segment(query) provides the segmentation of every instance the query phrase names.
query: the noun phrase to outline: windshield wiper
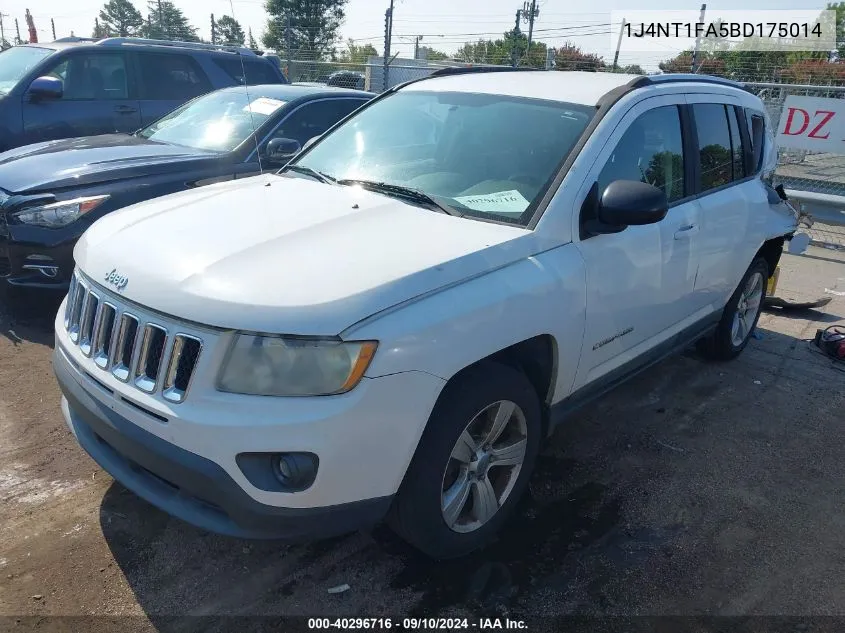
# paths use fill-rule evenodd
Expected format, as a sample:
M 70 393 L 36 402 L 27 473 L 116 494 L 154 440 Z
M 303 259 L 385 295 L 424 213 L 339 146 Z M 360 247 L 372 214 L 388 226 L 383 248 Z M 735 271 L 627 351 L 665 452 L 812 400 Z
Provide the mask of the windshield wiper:
M 441 212 L 452 216 L 463 217 L 463 214 L 453 208 L 439 202 L 433 197 L 420 190 L 409 187 L 382 182 L 354 179 L 343 179 L 335 181 L 338 185 L 358 185 L 369 190 L 388 195 L 405 198 L 412 201 L 430 206 Z
M 287 171 L 292 171 L 310 176 L 326 184 L 335 184 L 339 181 L 329 175 L 306 166 L 295 164 L 293 165 L 289 165 L 283 168 L 280 173 Z

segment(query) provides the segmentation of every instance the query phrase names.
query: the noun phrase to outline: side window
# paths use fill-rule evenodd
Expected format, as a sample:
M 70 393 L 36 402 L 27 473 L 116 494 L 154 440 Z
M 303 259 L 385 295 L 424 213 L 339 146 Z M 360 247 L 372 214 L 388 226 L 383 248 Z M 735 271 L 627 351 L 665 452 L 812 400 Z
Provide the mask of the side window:
M 239 84 L 244 84 L 244 72 L 246 76 L 246 84 L 250 85 L 265 84 L 276 84 L 283 83 L 281 79 L 268 62 L 260 61 L 251 61 L 243 60 L 243 67 L 240 57 L 225 58 L 221 57 L 215 57 L 213 61 L 218 66 L 234 81 Z
M 693 104 L 693 111 L 697 133 L 699 150 L 701 175 L 701 190 L 706 191 L 730 183 L 732 179 L 733 159 L 731 145 L 731 138 L 727 115 L 726 106 L 721 104 Z
M 278 128 L 271 135 L 276 138 L 288 138 L 295 139 L 302 145 L 312 138 L 322 134 L 341 119 L 360 107 L 367 102 L 359 99 L 329 99 L 306 104 L 297 109 L 283 120 Z
M 762 167 L 764 141 L 765 135 L 765 120 L 762 114 L 746 109 L 745 113 L 751 141 L 751 164 L 749 173 L 757 173 Z
M 729 123 L 732 152 L 732 172 L 734 180 L 739 180 L 745 177 L 746 173 L 745 168 L 744 151 L 744 147 L 737 118 L 737 109 L 731 106 L 727 106 L 727 112 Z
M 95 53 L 74 54 L 60 62 L 45 74 L 61 79 L 64 85 L 63 100 L 116 100 L 128 98 L 128 89 L 125 56 L 120 53 Z
M 684 161 L 680 119 L 678 107 L 674 105 L 659 107 L 648 111 L 635 120 L 622 137 L 598 177 L 599 195 L 614 180 L 630 180 L 646 182 L 662 189 L 670 202 L 684 197 Z
M 205 74 L 193 58 L 187 55 L 163 53 L 142 53 L 137 56 L 140 66 L 141 82 L 143 87 L 142 99 L 155 100 L 187 100 L 210 91 L 212 87 Z

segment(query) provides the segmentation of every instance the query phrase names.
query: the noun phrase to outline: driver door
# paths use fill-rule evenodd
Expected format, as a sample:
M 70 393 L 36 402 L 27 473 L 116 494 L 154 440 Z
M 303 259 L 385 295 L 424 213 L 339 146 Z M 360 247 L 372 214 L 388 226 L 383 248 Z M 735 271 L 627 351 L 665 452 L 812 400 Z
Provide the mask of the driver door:
M 667 195 L 669 210 L 664 220 L 654 224 L 626 227 L 622 232 L 581 237 L 577 245 L 585 262 L 587 274 L 587 305 L 585 339 L 575 385 L 576 389 L 641 356 L 682 329 L 694 316 L 694 287 L 698 266 L 698 206 L 690 196 L 692 185 L 685 173 L 685 163 L 691 159 L 688 142 L 682 133 L 683 95 L 668 95 L 643 100 L 626 113 L 599 153 L 584 185 L 583 199 L 587 199 L 587 191 L 597 182 L 598 197 L 607 185 L 616 180 L 638 180 L 660 187 Z
M 28 144 L 48 140 L 121 132 L 130 133 L 140 128 L 139 105 L 133 94 L 126 53 L 119 51 L 82 51 L 64 56 L 45 74 L 62 79 L 64 92 L 61 98 L 46 100 L 33 100 L 25 93 L 22 105 L 24 135 Z

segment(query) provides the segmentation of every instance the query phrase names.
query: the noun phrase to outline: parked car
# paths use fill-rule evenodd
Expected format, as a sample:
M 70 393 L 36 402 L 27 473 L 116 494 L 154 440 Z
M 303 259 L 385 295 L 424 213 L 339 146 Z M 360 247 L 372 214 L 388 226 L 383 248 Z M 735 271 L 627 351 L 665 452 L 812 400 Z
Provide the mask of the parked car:
M 360 73 L 352 71 L 345 71 L 341 70 L 330 74 L 325 85 L 353 89 L 364 90 L 365 86 L 365 76 Z
M 287 81 L 278 66 L 245 48 L 229 48 L 207 44 L 150 40 L 135 38 L 108 38 L 96 41 L 62 41 L 16 46 L 0 53 L 0 151 L 40 141 L 118 132 L 132 132 L 153 122 L 192 98 L 219 88 L 243 84 L 281 84 Z
M 310 139 L 319 135 L 374 96 L 370 93 L 323 87 L 318 89 L 274 84 L 224 89 L 199 97 L 134 134 L 113 134 L 53 141 L 22 147 L 0 154 L 0 279 L 14 286 L 66 289 L 73 269 L 72 251 L 78 237 L 96 220 L 109 212 L 144 200 L 209 183 L 255 175 L 260 170 L 277 170 Z
M 126 487 L 169 513 L 208 530 L 246 537 L 316 538 L 372 525 L 385 518 L 402 537 L 430 556 L 441 558 L 464 554 L 488 543 L 525 492 L 539 449 L 567 414 L 675 350 L 697 341 L 705 356 L 728 360 L 743 351 L 760 313 L 767 282 L 797 224 L 795 214 L 766 182 L 777 161 L 769 121 L 762 101 L 733 82 L 695 75 L 636 76 L 606 73 L 448 71 L 379 96 L 300 153 L 278 174 L 222 183 L 149 201 L 102 218 L 77 244 L 74 282 L 56 320 L 55 371 L 63 393 L 62 411 L 80 446 Z M 407 127 L 409 117 L 434 123 Z

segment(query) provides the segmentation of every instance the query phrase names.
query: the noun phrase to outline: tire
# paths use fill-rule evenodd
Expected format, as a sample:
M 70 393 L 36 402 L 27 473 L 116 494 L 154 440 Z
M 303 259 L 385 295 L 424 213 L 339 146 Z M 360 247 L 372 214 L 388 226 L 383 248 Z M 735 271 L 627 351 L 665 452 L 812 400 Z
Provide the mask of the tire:
M 527 486 L 538 453 L 542 428 L 540 401 L 531 383 L 521 371 L 498 363 L 486 362 L 464 371 L 447 384 L 434 408 L 388 517 L 388 524 L 399 536 L 430 557 L 437 559 L 449 559 L 467 554 L 486 545 L 512 513 Z M 497 417 L 508 420 L 497 438 L 488 431 Z M 520 465 L 496 464 L 496 459 L 516 462 L 521 454 L 519 443 L 524 441 L 524 454 Z M 492 452 L 486 454 L 480 439 L 493 437 Z M 465 429 L 474 435 L 475 454 L 466 442 Z M 511 459 L 505 459 L 503 448 L 509 448 Z M 456 512 L 461 498 L 465 499 L 462 511 Z M 455 501 L 446 512 L 446 500 Z M 465 488 L 469 491 L 465 495 L 454 493 Z M 446 521 L 455 518 L 451 527 Z M 486 514 L 484 522 L 478 518 Z
M 753 262 L 725 307 L 717 328 L 711 335 L 698 342 L 699 352 L 707 358 L 715 360 L 729 360 L 738 356 L 746 346 L 757 323 L 765 300 L 769 273 L 768 264 L 764 258 L 758 257 Z M 755 290 L 751 297 L 747 296 L 748 290 Z M 759 284 L 759 299 L 755 299 L 758 295 L 757 284 Z

